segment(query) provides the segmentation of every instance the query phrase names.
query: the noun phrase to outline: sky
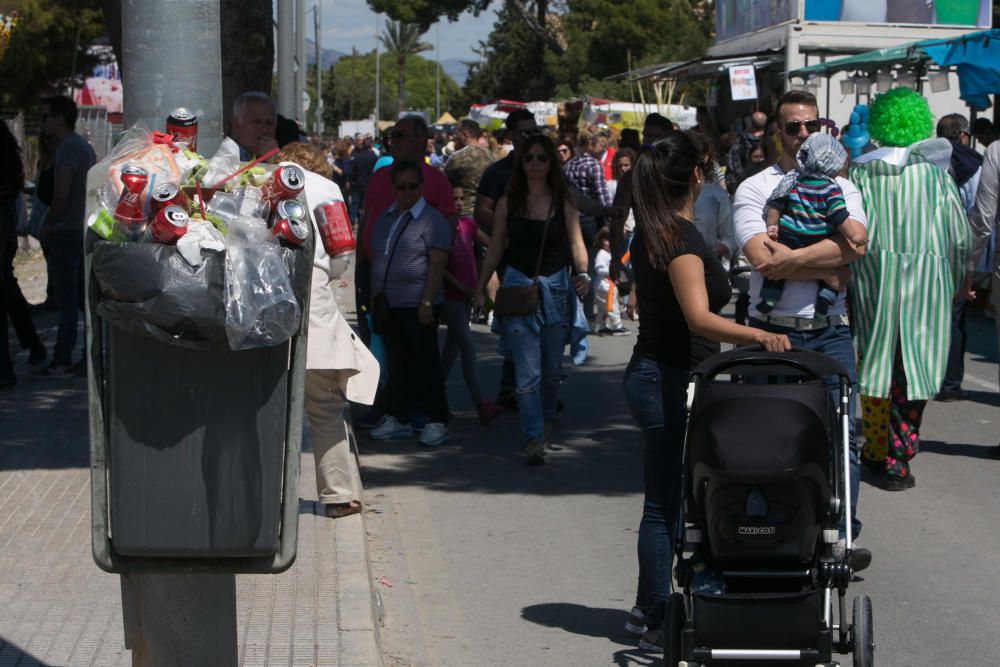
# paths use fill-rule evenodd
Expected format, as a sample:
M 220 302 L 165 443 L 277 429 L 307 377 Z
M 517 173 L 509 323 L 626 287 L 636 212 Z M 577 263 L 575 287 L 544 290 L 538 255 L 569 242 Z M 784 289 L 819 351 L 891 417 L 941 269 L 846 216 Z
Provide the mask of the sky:
M 371 51 L 375 45 L 375 34 L 376 18 L 365 0 L 322 0 L 322 47 L 348 53 L 354 45 L 360 52 Z M 491 8 L 476 17 L 464 13 L 456 23 L 449 23 L 446 19 L 440 23 L 440 59 L 479 60 L 473 50 L 481 39 L 485 41 L 495 21 L 495 10 Z M 433 26 L 423 37 L 424 41 L 434 46 L 437 26 Z M 385 15 L 379 21 L 379 33 L 384 29 Z M 306 10 L 310 9 L 317 0 L 307 0 Z M 422 55 L 431 59 L 436 55 L 431 51 Z

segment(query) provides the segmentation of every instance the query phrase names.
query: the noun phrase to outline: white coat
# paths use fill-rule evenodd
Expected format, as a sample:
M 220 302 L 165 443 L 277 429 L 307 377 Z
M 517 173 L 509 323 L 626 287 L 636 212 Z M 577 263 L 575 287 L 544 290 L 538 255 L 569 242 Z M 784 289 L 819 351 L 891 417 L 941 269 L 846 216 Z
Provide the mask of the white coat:
M 379 379 L 379 364 L 339 311 L 335 298 L 332 280 L 339 280 L 349 265 L 349 254 L 333 259 L 325 252 L 312 212 L 318 204 L 332 199 L 343 201 L 343 196 L 338 186 L 328 179 L 306 170 L 305 198 L 316 240 L 311 288 L 306 369 L 311 370 L 348 370 L 346 384 L 343 388 L 347 400 L 368 405 L 373 403 Z

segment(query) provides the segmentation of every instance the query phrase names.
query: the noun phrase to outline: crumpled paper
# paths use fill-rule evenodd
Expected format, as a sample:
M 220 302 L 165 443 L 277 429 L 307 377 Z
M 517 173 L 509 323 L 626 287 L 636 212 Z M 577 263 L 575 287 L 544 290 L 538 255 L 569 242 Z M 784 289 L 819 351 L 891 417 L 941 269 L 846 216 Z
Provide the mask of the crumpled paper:
M 202 263 L 202 250 L 221 252 L 225 250 L 225 240 L 221 233 L 210 223 L 199 220 L 191 220 L 186 233 L 177 242 L 178 251 L 191 267 L 199 267 Z

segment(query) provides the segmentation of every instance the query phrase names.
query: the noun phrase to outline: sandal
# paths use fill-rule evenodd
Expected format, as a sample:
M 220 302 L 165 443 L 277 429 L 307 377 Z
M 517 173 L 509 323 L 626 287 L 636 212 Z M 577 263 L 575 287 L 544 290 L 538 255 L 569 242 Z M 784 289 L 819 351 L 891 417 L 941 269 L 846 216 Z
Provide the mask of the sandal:
M 353 500 L 346 503 L 335 503 L 325 505 L 325 513 L 328 518 L 341 518 L 362 512 L 362 503 L 357 500 Z

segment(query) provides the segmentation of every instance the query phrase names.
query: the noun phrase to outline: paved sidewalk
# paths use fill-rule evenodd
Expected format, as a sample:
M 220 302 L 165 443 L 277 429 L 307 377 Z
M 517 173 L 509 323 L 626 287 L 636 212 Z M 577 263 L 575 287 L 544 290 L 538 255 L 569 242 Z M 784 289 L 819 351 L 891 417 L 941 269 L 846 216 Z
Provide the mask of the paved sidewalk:
M 100 571 L 91 558 L 90 533 L 89 454 L 86 380 L 30 380 L 24 352 L 14 357 L 19 383 L 13 391 L 0 393 L 0 667 L 39 665 L 131 665 L 131 653 L 124 648 L 119 577 Z M 242 575 L 237 577 L 239 664 L 248 666 L 283 665 L 380 665 L 364 519 L 360 514 L 334 521 L 325 517 L 317 501 L 313 460 L 307 437 L 302 458 L 298 557 L 291 570 L 279 575 Z M 41 332 L 50 348 L 56 331 L 49 326 Z M 52 325 L 42 316 L 37 323 Z

